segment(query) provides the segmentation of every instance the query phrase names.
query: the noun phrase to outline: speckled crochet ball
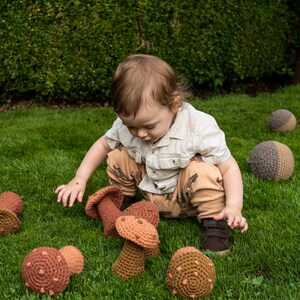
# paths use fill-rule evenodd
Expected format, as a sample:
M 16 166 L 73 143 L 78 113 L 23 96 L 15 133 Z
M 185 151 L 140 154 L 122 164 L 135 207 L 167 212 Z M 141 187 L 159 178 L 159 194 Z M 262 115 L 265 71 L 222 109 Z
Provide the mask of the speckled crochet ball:
M 176 296 L 194 299 L 195 298 L 208 296 L 211 292 L 214 286 L 216 274 L 214 265 L 210 259 L 200 251 L 194 247 L 184 247 L 177 250 L 173 255 L 167 273 L 166 280 L 167 288 Z
M 269 126 L 272 130 L 277 131 L 285 132 L 288 131 L 293 131 L 297 125 L 297 121 L 295 116 L 289 110 L 285 109 L 280 109 L 275 111 L 274 111 L 271 115 L 269 119 Z
M 249 166 L 251 172 L 258 177 L 265 179 L 286 180 L 290 178 L 293 173 L 294 169 L 294 157 L 292 152 L 289 147 L 284 144 L 274 141 L 265 141 L 255 146 L 251 153 L 247 162 Z

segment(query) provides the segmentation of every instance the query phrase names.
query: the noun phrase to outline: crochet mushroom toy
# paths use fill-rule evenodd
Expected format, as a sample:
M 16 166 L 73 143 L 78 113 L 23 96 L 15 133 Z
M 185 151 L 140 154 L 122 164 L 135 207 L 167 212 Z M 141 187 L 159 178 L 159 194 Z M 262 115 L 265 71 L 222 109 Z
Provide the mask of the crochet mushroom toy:
M 213 289 L 216 277 L 215 267 L 211 260 L 204 254 L 194 247 L 189 246 L 178 249 L 173 255 L 167 271 L 166 282 L 167 287 L 171 292 L 173 294 L 180 297 L 191 298 L 205 297 L 209 295 Z
M 116 228 L 121 237 L 125 239 L 124 245 L 119 256 L 112 266 L 113 271 L 120 277 L 126 280 L 130 277 L 137 275 L 143 272 L 145 267 L 145 261 L 147 257 L 146 249 L 156 249 L 158 245 L 159 241 L 158 233 L 154 225 L 153 225 L 146 220 L 140 217 L 136 216 L 128 216 L 120 216 L 116 221 Z
M 9 191 L 7 191 L 0 194 L 0 236 L 5 235 L 9 233 L 13 233 L 19 230 L 21 226 L 21 222 L 18 217 L 18 215 L 22 212 L 23 208 L 23 202 L 21 198 L 16 193 Z
M 35 292 L 41 294 L 45 294 L 54 295 L 63 292 L 67 286 L 71 275 L 81 273 L 84 266 L 84 258 L 81 252 L 75 246 L 65 246 L 59 250 L 51 247 L 40 247 L 33 250 L 26 256 L 22 264 L 22 277 L 25 283 L 26 287 Z
M 123 211 L 120 211 L 120 207 L 122 203 L 123 196 L 120 187 L 116 186 L 109 186 L 101 189 L 89 197 L 85 208 L 87 215 L 93 218 L 101 218 L 104 231 L 104 236 L 120 237 L 120 236 L 116 229 L 115 224 L 118 217 L 126 215 L 130 215 L 139 216 L 145 219 L 156 227 L 158 226 L 160 220 L 159 217 L 159 213 L 156 205 L 148 201 L 144 200 L 138 202 L 133 204 Z
M 284 132 L 293 131 L 300 120 L 297 122 L 296 118 L 293 113 L 286 109 L 279 109 L 271 113 L 269 120 L 269 126 L 271 130 L 276 131 Z
M 255 146 L 250 155 L 247 161 L 251 172 L 257 176 L 263 179 L 273 179 L 277 181 L 280 180 L 287 180 L 293 174 L 294 168 L 295 163 L 293 154 L 290 148 L 284 144 L 274 141 L 265 141 Z

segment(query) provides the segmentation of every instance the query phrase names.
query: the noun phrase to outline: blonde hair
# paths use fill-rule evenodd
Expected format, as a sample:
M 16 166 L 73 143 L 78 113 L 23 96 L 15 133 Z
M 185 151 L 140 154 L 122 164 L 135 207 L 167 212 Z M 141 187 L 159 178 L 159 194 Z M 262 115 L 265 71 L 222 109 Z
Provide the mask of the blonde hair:
M 163 60 L 155 56 L 143 54 L 136 54 L 132 55 L 129 55 L 124 61 L 120 63 L 114 75 L 112 85 L 112 103 L 115 112 L 127 116 L 133 115 L 135 117 L 141 104 L 147 103 L 147 101 L 153 101 L 167 107 L 171 110 L 175 110 L 181 107 L 183 101 L 186 101 L 190 95 L 187 90 L 186 85 L 179 83 L 176 75 L 172 67 Z

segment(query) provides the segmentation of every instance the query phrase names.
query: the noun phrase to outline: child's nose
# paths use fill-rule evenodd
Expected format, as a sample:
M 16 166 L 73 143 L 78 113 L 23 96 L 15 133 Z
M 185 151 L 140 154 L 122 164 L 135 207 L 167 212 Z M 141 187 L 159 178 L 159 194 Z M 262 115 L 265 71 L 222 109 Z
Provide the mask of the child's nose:
M 143 138 L 147 136 L 147 131 L 144 129 L 139 129 L 138 132 L 138 137 Z

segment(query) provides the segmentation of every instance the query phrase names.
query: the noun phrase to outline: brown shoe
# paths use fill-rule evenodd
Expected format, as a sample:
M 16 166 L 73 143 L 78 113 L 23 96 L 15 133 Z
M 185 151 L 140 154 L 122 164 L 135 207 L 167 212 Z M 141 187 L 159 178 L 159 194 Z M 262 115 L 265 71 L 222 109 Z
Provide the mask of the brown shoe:
M 204 250 L 217 251 L 221 255 L 227 254 L 230 253 L 230 229 L 226 221 L 222 220 L 215 220 L 211 218 L 207 218 L 202 220 L 201 222 L 202 226 L 203 224 L 204 234 L 202 242 L 202 246 Z

